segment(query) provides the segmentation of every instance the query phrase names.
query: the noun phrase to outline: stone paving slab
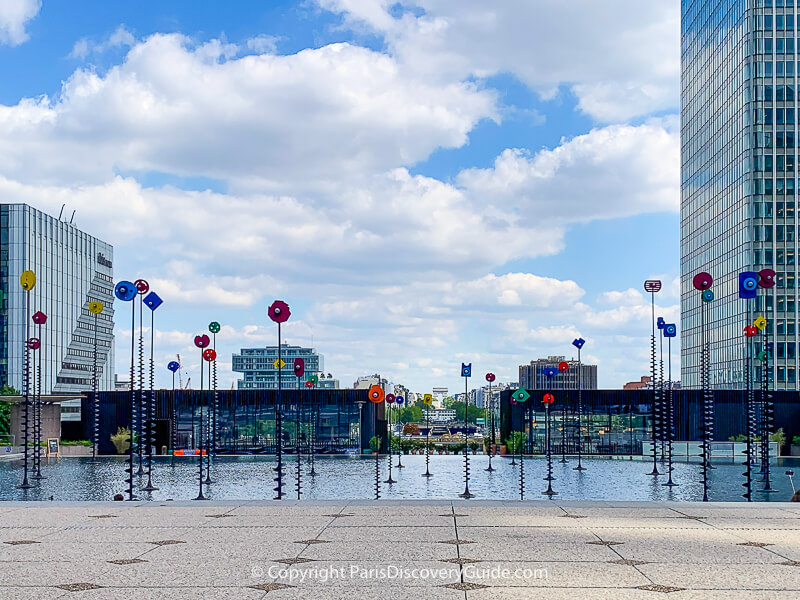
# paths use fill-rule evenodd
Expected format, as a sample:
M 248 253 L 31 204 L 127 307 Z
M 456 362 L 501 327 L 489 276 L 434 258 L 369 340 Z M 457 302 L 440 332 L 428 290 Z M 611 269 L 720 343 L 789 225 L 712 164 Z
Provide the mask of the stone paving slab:
M 724 599 L 780 600 L 800 597 L 800 567 L 791 562 L 800 560 L 800 514 L 791 504 L 677 503 L 606 503 L 469 501 L 231 502 L 106 503 L 0 503 L 0 599 L 55 598 L 62 599 L 210 599 L 235 598 L 269 600 L 284 598 L 407 600 L 412 597 L 436 600 L 580 598 L 585 600 Z M 364 576 L 328 577 L 336 569 L 368 573 Z M 305 573 L 303 580 L 289 577 L 290 572 Z M 444 575 L 430 576 L 430 570 L 440 570 Z M 582 515 L 578 520 L 563 515 Z

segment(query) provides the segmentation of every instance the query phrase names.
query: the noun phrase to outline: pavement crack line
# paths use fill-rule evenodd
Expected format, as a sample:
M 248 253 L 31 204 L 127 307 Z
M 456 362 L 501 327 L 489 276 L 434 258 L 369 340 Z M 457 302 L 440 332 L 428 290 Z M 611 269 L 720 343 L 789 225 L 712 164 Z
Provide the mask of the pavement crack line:
M 451 501 L 451 511 L 453 515 L 454 530 L 455 540 L 460 542 L 459 538 L 457 519 L 455 509 L 455 507 Z M 463 565 L 459 563 L 459 573 L 460 583 L 465 583 L 464 578 L 464 572 Z M 461 558 L 460 549 L 461 544 L 455 544 L 456 548 L 457 557 L 460 561 Z M 463 590 L 465 600 L 467 600 L 467 590 Z

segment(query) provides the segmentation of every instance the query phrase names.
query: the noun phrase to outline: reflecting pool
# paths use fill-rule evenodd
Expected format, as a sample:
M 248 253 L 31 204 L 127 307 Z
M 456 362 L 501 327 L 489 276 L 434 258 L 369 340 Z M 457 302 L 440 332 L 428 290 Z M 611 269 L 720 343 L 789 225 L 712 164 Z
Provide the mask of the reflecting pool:
M 646 459 L 610 458 L 587 458 L 582 461 L 587 471 L 574 471 L 578 461 L 573 457 L 564 465 L 554 458 L 553 467 L 555 498 L 565 500 L 700 501 L 703 493 L 700 464 L 693 462 L 674 462 L 673 480 L 680 485 L 673 488 L 664 487 L 667 476 L 649 476 L 653 464 Z M 87 458 L 48 459 L 41 468 L 45 479 L 34 483 L 34 488 L 26 491 L 16 489 L 22 478 L 22 461 L 0 462 L 0 500 L 112 500 L 114 495 L 125 491 L 125 457 L 104 457 L 95 465 Z M 394 484 L 384 483 L 388 476 L 388 456 L 380 457 L 380 493 L 382 499 L 456 499 L 464 489 L 463 455 L 433 455 L 430 460 L 431 478 L 425 478 L 425 456 L 402 455 L 403 468 L 396 468 L 398 458 L 396 454 L 392 459 Z M 375 458 L 367 456 L 328 456 L 315 458 L 316 476 L 310 476 L 309 458 L 303 455 L 301 463 L 302 499 L 374 499 Z M 203 489 L 209 499 L 273 499 L 275 457 L 270 456 L 216 457 L 211 468 L 212 484 Z M 496 470 L 487 473 L 488 457 L 483 455 L 470 456 L 470 491 L 479 499 L 520 499 L 520 465 L 513 465 L 510 457 L 495 457 L 492 462 Z M 196 457 L 176 458 L 173 466 L 169 457 L 154 458 L 153 482 L 159 489 L 153 492 L 136 491 L 140 498 L 157 501 L 194 499 L 198 491 L 198 471 Z M 742 501 L 743 466 L 730 460 L 718 460 L 709 474 L 711 501 Z M 798 459 L 780 458 L 772 462 L 772 487 L 779 491 L 770 494 L 753 491 L 753 501 L 788 501 L 793 492 L 785 470 L 800 468 Z M 548 498 L 540 493 L 546 489 L 546 458 L 537 456 L 524 458 L 524 491 L 526 500 Z M 296 456 L 288 455 L 284 464 L 284 491 L 288 499 L 296 498 Z M 136 489 L 146 485 L 146 478 L 135 477 Z M 659 463 L 659 471 L 666 472 L 666 464 Z M 761 483 L 754 483 L 754 491 L 762 488 Z

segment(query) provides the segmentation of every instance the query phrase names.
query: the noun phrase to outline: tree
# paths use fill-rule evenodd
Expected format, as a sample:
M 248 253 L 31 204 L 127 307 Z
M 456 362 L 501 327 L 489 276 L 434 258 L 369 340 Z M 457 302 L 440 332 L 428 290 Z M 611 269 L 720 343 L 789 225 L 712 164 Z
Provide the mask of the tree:
M 11 427 L 10 422 L 11 404 L 7 402 L 0 402 L 0 436 L 6 437 L 10 435 L 10 431 Z M 0 388 L 0 396 L 16 396 L 20 395 L 20 392 L 11 386 L 5 385 Z
M 414 404 L 402 408 L 398 414 L 399 421 L 403 423 L 418 423 L 424 420 L 424 416 L 422 408 L 418 404 Z

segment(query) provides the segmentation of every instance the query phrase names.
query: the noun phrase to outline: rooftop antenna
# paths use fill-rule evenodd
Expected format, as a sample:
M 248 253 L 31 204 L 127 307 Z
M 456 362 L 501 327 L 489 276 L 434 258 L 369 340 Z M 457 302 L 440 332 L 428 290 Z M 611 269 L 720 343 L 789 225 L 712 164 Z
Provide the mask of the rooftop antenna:
M 70 220 L 69 224 L 72 224 L 75 214 L 75 212 L 77 211 L 73 210 Z
M 62 204 L 61 211 L 60 211 L 58 220 L 60 221 L 63 213 L 64 207 L 65 209 L 65 204 Z

